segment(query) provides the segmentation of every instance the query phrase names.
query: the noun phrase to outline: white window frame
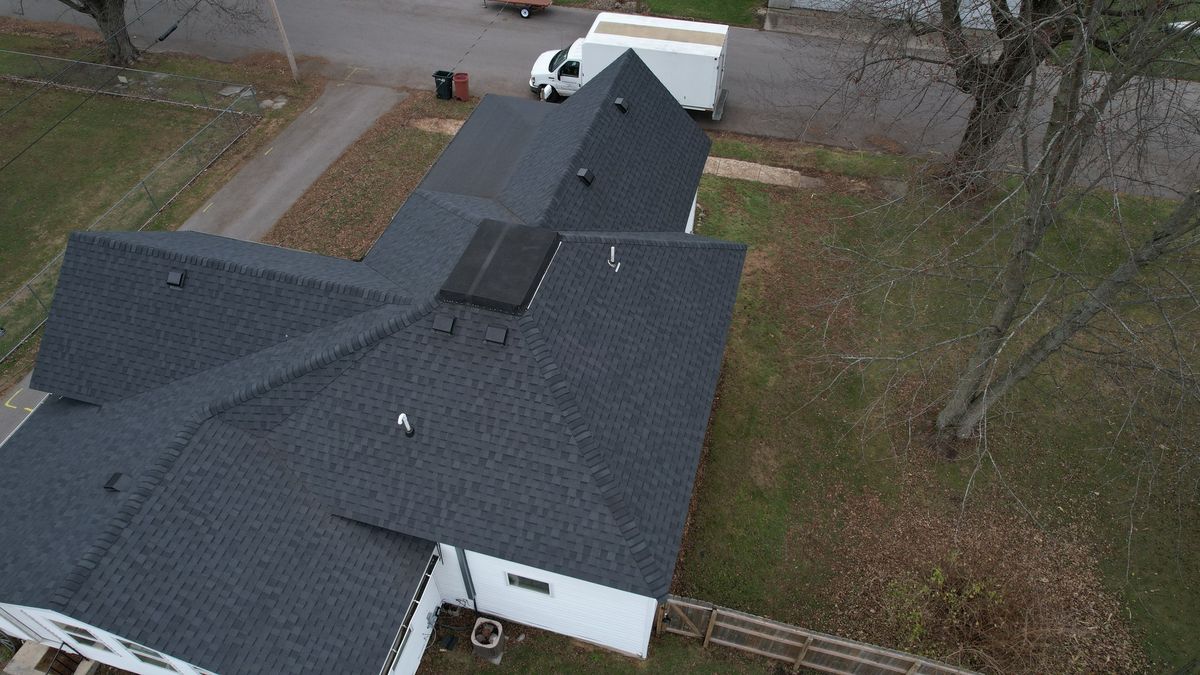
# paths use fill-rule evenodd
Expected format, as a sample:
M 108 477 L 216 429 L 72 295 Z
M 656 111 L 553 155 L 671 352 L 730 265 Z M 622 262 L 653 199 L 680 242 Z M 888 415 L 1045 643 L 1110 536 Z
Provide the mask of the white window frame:
M 535 593 L 549 597 L 553 597 L 553 588 L 550 583 L 524 575 L 511 572 L 506 572 L 506 581 L 508 586 Z M 544 584 L 547 590 L 543 591 L 537 588 L 532 588 L 513 581 L 515 580 L 522 580 L 536 584 Z
M 158 651 L 140 644 L 118 637 L 117 640 L 134 658 L 143 663 L 151 666 L 178 673 L 180 671 L 171 664 L 167 656 Z
M 53 625 L 71 639 L 74 648 L 88 648 L 113 654 L 117 654 L 112 647 L 103 641 L 101 637 L 90 630 L 81 626 L 56 619 L 49 619 Z

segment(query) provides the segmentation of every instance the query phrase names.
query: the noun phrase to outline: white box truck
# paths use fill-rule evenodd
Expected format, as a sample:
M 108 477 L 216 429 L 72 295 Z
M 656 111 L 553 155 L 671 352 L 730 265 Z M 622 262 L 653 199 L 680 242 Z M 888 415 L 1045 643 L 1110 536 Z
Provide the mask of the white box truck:
M 600 13 L 587 35 L 577 40 L 569 48 L 545 52 L 534 62 L 529 82 L 530 89 L 547 100 L 571 95 L 628 49 L 632 48 L 684 108 L 711 112 L 714 120 L 721 120 L 727 91 L 722 88 L 728 28 L 724 25 L 613 13 Z

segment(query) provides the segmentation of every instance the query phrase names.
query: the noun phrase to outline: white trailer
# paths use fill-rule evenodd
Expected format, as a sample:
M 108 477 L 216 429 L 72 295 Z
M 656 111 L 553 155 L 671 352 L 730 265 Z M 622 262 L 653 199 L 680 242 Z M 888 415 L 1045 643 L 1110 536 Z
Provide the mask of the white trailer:
M 534 63 L 529 82 L 530 89 L 547 100 L 571 95 L 626 51 L 632 48 L 684 108 L 711 112 L 714 120 L 721 119 L 727 92 L 723 87 L 728 26 L 723 25 L 612 13 L 600 13 L 587 34 L 565 49 L 545 52 Z

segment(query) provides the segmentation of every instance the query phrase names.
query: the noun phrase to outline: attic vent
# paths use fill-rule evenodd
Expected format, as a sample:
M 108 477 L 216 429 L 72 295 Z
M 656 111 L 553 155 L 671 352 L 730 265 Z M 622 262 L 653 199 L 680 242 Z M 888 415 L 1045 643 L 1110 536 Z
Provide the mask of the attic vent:
M 617 109 L 622 113 L 627 113 L 629 108 L 629 104 L 627 100 L 623 97 L 619 97 L 614 100 L 614 104 Z
M 179 270 L 173 270 L 168 272 L 167 279 L 166 281 L 168 286 L 175 288 L 182 288 L 186 279 L 186 272 Z
M 130 478 L 124 474 L 119 472 L 111 475 L 111 476 L 105 484 L 104 489 L 108 491 L 119 492 L 126 490 L 131 482 Z
M 503 345 L 506 343 L 507 335 L 507 328 L 497 325 L 489 325 L 486 330 L 485 335 L 485 340 L 497 344 Z
M 511 314 L 518 314 L 527 307 L 545 272 L 556 249 L 559 233 L 548 229 L 484 219 L 440 289 L 438 298 L 444 301 L 464 303 Z
M 455 318 L 447 314 L 439 314 L 434 316 L 433 327 L 435 331 L 452 334 L 455 323 Z
M 584 168 L 580 168 L 577 173 L 577 177 L 586 185 L 590 186 L 594 180 L 594 173 L 590 169 Z

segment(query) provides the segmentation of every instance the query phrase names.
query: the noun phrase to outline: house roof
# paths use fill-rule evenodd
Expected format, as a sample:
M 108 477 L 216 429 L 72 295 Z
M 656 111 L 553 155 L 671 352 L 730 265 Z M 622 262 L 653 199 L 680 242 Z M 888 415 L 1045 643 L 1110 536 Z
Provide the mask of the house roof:
M 651 597 L 666 594 L 678 552 L 737 287 L 745 247 L 683 232 L 709 142 L 631 51 L 559 107 L 487 97 L 361 264 L 194 233 L 76 233 L 71 239 L 34 376 L 34 386 L 66 397 L 47 403 L 0 449 L 0 460 L 14 471 L 0 505 L 17 525 L 0 564 L 0 600 L 56 609 L 215 671 L 242 672 L 287 664 L 287 672 L 328 672 L 328 663 L 304 654 L 367 659 L 390 641 L 411 588 L 434 540 Z M 484 222 L 507 232 L 538 227 L 558 233 L 548 268 L 519 302 L 488 308 L 439 300 L 439 292 Z M 483 142 L 498 125 L 527 128 L 518 152 L 505 154 Z M 505 180 L 445 169 L 474 147 Z M 116 494 L 101 487 L 113 472 L 127 473 L 135 487 Z M 644 126 L 679 146 L 663 153 Z M 596 171 L 592 186 L 578 181 L 576 164 Z M 416 430 L 410 438 L 396 422 L 403 412 Z M 182 287 L 166 283 L 171 272 L 183 272 Z M 619 94 L 630 103 L 626 114 L 610 99 Z

